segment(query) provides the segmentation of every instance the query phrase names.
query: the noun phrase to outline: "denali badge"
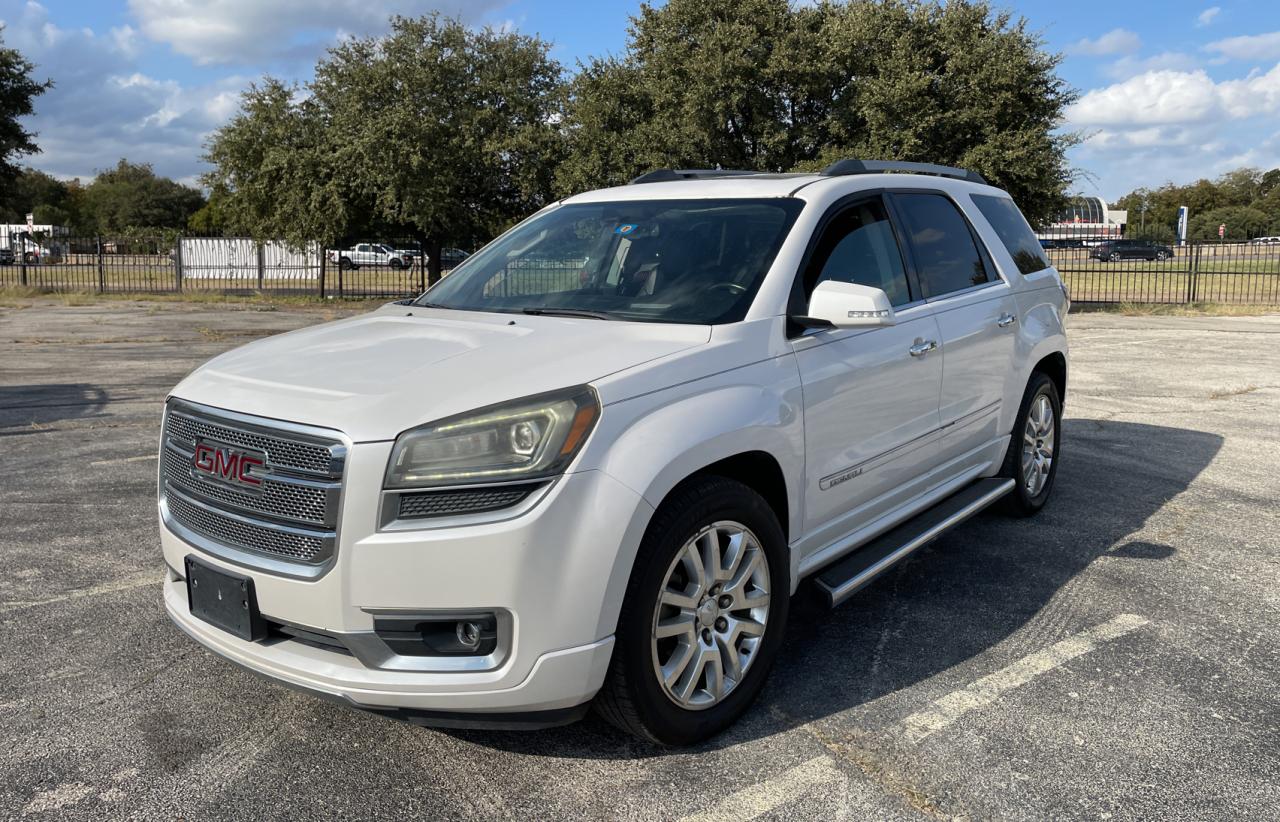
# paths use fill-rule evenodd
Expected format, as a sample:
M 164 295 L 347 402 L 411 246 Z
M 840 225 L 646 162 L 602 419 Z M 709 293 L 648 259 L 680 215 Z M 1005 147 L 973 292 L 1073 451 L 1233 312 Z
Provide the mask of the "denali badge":
M 254 469 L 261 468 L 264 464 L 264 457 L 228 446 L 200 441 L 197 442 L 192 464 L 194 471 L 226 482 L 253 487 L 261 487 L 261 479 L 253 473 Z

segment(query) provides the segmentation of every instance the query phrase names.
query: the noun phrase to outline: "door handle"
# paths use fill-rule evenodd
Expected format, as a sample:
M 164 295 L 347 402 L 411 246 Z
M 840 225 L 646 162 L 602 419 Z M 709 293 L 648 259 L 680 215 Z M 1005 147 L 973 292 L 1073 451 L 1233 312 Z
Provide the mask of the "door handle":
M 915 342 L 909 349 L 910 355 L 914 357 L 921 357 L 934 350 L 939 346 L 935 340 L 925 340 L 918 338 Z
M 1007 327 L 1016 322 L 1016 316 L 1010 313 L 1004 313 L 999 318 L 996 325 L 1001 328 Z

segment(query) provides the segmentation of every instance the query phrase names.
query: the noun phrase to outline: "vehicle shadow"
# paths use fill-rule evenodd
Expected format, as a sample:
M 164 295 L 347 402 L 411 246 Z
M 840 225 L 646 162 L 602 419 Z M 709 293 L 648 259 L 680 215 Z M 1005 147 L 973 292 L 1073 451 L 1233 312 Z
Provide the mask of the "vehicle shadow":
M 80 383 L 63 384 L 45 384 L 0 386 L 0 429 L 39 426 L 67 420 L 95 416 L 104 410 L 110 398 L 106 391 L 95 385 Z
M 805 599 L 805 586 L 794 601 L 783 650 L 759 700 L 737 726 L 694 750 L 721 748 L 769 735 L 873 701 L 927 679 L 1005 641 L 1025 627 L 1026 635 L 1017 637 L 1028 653 L 1117 614 L 1098 614 L 1063 589 L 1099 556 L 1108 553 L 1133 560 L 1159 562 L 1173 555 L 1175 546 L 1126 539 L 1183 490 L 1214 460 L 1224 441 L 1219 435 L 1176 428 L 1089 419 L 1065 420 L 1064 445 L 1052 501 L 1035 518 L 1015 519 L 988 512 L 950 532 L 887 573 L 840 608 L 828 611 Z M 639 758 L 665 755 L 663 750 L 628 738 L 592 716 L 578 725 L 534 733 L 450 732 L 475 744 L 528 754 L 584 758 Z

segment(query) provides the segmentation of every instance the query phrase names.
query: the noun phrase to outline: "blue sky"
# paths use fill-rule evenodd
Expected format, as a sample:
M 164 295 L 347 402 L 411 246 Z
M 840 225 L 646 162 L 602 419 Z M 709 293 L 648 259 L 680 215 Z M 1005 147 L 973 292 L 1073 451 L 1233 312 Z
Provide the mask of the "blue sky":
M 342 36 L 382 32 L 391 13 L 411 15 L 437 9 L 477 25 L 510 26 L 551 39 L 555 57 L 568 66 L 594 55 L 621 52 L 636 2 L 537 0 L 0 0 L 5 42 L 22 50 L 57 87 L 38 100 L 31 124 L 44 151 L 29 163 L 59 176 L 89 178 L 121 157 L 152 163 L 159 172 L 192 182 L 203 169 L 199 159 L 206 136 L 235 112 L 240 90 L 265 73 L 304 81 L 324 48 Z M 1189 181 L 1244 165 L 1280 167 L 1280 3 L 1255 1 L 1073 2 L 1037 0 L 1003 6 L 1027 18 L 1052 49 L 1066 54 L 1061 74 L 1082 96 L 1069 112 L 1067 126 L 1090 135 L 1070 156 L 1081 175 L 1077 189 L 1112 199 L 1136 186 Z

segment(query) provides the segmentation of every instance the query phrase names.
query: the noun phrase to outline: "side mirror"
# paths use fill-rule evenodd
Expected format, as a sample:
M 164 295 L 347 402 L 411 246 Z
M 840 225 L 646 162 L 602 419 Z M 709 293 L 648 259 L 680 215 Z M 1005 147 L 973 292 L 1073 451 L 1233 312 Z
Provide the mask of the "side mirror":
M 808 314 L 809 319 L 840 328 L 891 326 L 896 322 L 893 308 L 888 296 L 883 290 L 864 285 L 828 280 L 818 284 L 811 296 Z

